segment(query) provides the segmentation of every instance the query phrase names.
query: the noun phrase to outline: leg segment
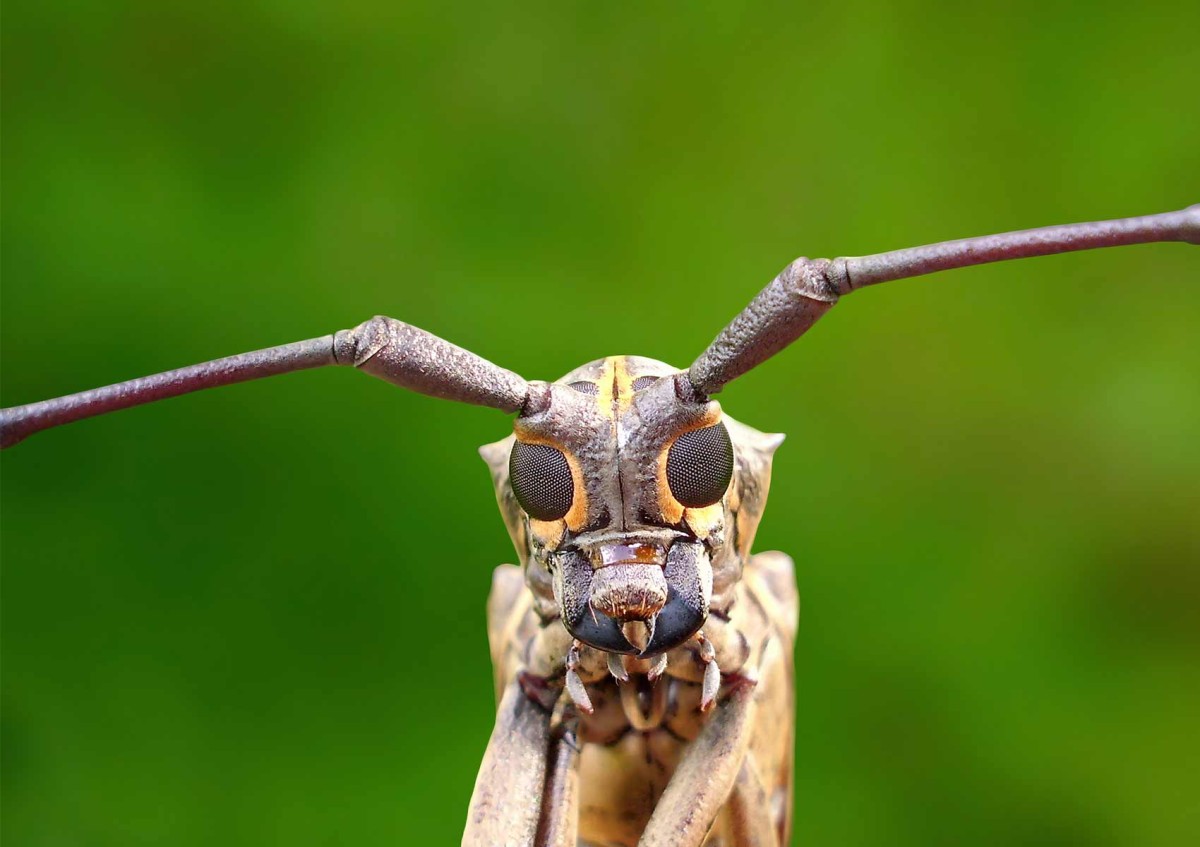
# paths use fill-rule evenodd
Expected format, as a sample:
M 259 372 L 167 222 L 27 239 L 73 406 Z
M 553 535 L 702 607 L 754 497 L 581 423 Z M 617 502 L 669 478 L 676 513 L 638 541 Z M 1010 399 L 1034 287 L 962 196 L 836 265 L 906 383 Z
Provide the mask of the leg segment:
M 574 732 L 565 726 L 552 745 L 550 764 L 542 800 L 541 815 L 536 843 L 537 847 L 577 847 L 579 790 L 578 780 L 579 748 Z
M 692 742 L 658 802 L 639 843 L 639 847 L 700 847 L 731 792 L 745 760 L 753 729 L 755 684 L 740 679 L 735 682 L 727 698 L 716 706 L 700 735 Z
M 462 842 L 465 847 L 493 847 L 497 845 L 533 847 L 542 813 L 542 797 L 546 784 L 547 764 L 551 749 L 551 714 L 527 696 L 515 679 L 507 686 L 499 707 L 495 726 L 476 780 Z

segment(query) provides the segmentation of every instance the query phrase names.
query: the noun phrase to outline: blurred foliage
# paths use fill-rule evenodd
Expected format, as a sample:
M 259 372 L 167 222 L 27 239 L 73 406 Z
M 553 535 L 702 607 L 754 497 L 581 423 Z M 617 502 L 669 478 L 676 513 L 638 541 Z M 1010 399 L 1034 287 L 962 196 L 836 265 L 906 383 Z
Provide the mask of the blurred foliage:
M 1195 106 L 1200 8 L 1193 3 L 771 3 L 609 8 L 593 4 L 217 2 L 6 2 L 3 20 L 3 403 L 32 401 L 200 360 L 326 333 L 383 312 L 432 330 L 532 378 L 551 378 L 603 354 L 640 353 L 684 365 L 793 256 L 864 253 L 1005 229 L 1175 209 L 1200 200 L 1200 115 Z M 796 844 L 1177 845 L 1200 840 L 1200 524 L 1200 251 L 1157 245 L 973 269 L 856 294 L 794 348 L 733 385 L 720 399 L 735 418 L 787 434 L 759 544 L 795 555 L 803 608 L 797 659 Z M 492 566 L 512 558 L 475 446 L 507 433 L 502 415 L 413 396 L 343 371 L 317 371 L 200 394 L 39 435 L 3 456 L 3 841 L 15 845 L 455 844 L 494 711 L 482 613 Z

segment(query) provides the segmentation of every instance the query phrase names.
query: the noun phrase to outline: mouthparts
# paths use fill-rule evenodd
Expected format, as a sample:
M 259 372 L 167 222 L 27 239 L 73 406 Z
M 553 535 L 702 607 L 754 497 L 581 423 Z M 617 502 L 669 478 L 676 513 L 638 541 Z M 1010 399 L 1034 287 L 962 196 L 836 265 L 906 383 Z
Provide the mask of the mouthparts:
M 706 620 L 712 587 L 711 564 L 703 544 L 695 541 L 676 540 L 669 545 L 623 540 L 586 546 L 586 553 L 578 547 L 555 554 L 554 587 L 565 627 L 577 639 L 604 651 L 647 657 L 669 650 L 687 640 Z

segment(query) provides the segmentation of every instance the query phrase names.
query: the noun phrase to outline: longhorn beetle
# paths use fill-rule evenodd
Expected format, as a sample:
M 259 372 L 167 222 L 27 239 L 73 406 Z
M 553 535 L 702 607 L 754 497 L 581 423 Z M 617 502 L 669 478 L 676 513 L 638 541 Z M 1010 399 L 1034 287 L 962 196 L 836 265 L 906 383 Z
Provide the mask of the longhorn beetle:
M 844 295 L 868 285 L 977 264 L 1102 247 L 1161 241 L 1200 243 L 1200 204 L 1179 212 L 1012 232 L 854 258 L 796 259 L 754 298 L 685 371 L 637 356 L 614 356 L 585 364 L 555 382 L 530 381 L 416 327 L 382 316 L 332 335 L 238 355 L 1 412 L 0 443 L 6 448 L 43 429 L 196 390 L 325 365 L 349 365 L 416 392 L 516 413 L 512 435 L 480 449 L 493 477 L 498 504 L 522 564 L 497 568 L 488 605 L 488 631 L 499 707 L 467 814 L 463 844 L 779 845 L 788 842 L 791 809 L 792 651 L 798 609 L 790 558 L 780 553 L 750 553 L 768 491 L 772 454 L 782 441 L 726 417 L 712 395 L 800 337 Z

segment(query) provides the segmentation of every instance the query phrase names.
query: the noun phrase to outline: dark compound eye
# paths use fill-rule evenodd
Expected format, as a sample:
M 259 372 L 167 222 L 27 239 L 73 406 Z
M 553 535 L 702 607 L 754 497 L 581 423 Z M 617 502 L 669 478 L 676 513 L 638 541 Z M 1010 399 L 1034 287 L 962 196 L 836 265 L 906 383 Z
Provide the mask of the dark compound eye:
M 649 387 L 659 380 L 659 377 L 653 376 L 642 376 L 633 380 L 631 384 L 632 391 L 637 392 Z
M 712 426 L 684 433 L 669 448 L 666 465 L 666 476 L 672 494 L 679 503 L 686 507 L 703 507 L 719 502 L 731 482 L 734 459 L 730 437 L 723 423 Z
M 540 444 L 527 444 L 519 441 L 514 444 L 509 461 L 510 483 L 520 506 L 533 518 L 540 520 L 556 520 L 565 516 L 570 509 L 574 494 L 574 483 L 567 459 L 561 451 L 551 446 Z

